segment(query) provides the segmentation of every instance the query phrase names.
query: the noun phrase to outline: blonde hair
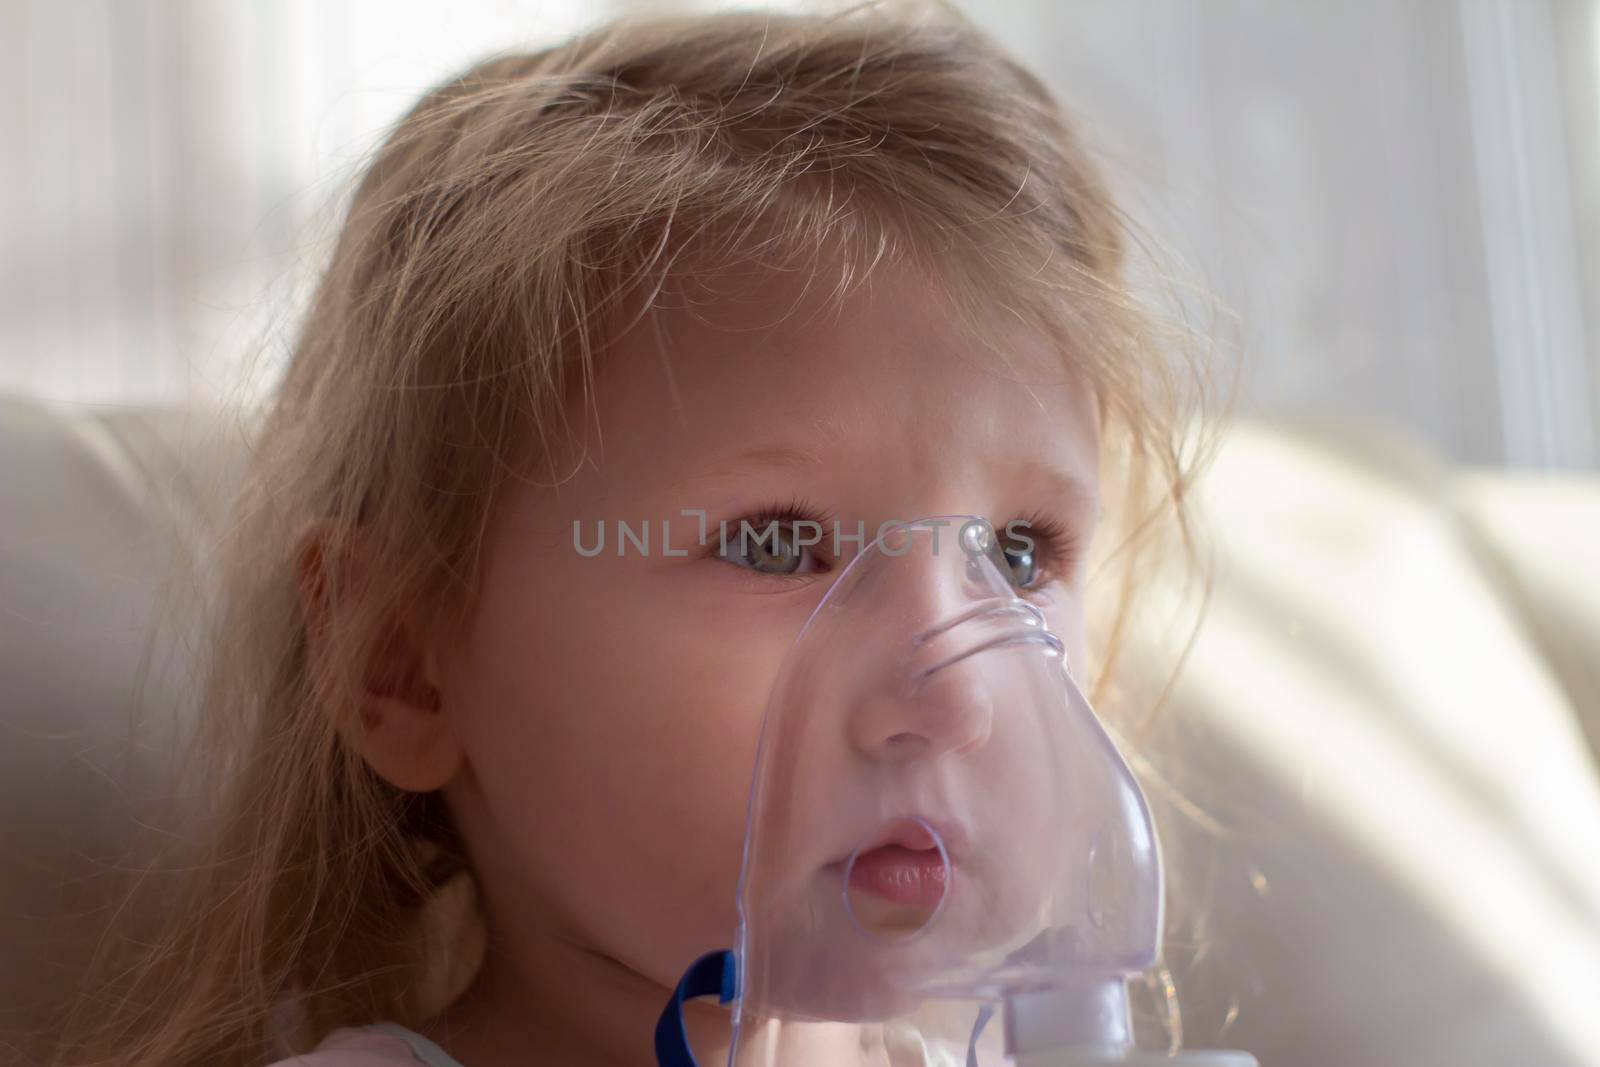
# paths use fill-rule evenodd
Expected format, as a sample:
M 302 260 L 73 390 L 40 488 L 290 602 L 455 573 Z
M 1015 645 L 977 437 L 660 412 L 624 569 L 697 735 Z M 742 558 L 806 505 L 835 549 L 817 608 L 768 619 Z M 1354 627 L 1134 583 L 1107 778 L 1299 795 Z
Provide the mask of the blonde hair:
M 220 615 L 205 653 L 199 748 L 215 792 L 215 823 L 184 861 L 185 881 L 159 933 L 80 1002 L 56 1064 L 253 1065 L 311 1047 L 334 1026 L 390 1019 L 414 1026 L 443 1007 L 473 963 L 456 920 L 472 922 L 470 878 L 439 796 L 404 794 L 377 777 L 340 737 L 401 619 L 426 627 L 456 627 L 472 607 L 486 519 L 505 480 L 539 466 L 566 431 L 568 412 L 587 397 L 606 322 L 691 263 L 831 259 L 839 297 L 883 260 L 916 263 L 946 288 L 951 307 L 974 324 L 999 310 L 1048 328 L 1096 387 L 1115 536 L 1098 554 L 1093 701 L 1115 717 L 1114 677 L 1142 582 L 1172 540 L 1196 561 L 1185 497 L 1208 449 L 1191 439 L 1201 382 L 1191 347 L 1175 346 L 1123 280 L 1127 227 L 1070 119 L 1043 85 L 983 35 L 946 10 L 892 4 L 809 16 L 744 12 L 622 20 L 539 52 L 493 57 L 429 92 L 396 126 L 366 170 L 279 387 L 253 427 L 251 465 L 222 549 Z M 362 531 L 365 568 L 331 565 L 327 655 L 312 655 L 297 584 L 301 535 L 316 520 Z M 453 951 L 462 971 L 440 979 L 439 945 Z

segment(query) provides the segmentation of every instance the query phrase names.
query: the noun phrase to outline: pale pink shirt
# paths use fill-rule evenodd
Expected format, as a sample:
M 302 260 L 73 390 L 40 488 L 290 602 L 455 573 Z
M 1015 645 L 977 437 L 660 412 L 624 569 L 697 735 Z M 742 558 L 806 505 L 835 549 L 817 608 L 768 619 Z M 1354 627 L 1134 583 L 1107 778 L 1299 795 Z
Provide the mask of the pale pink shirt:
M 419 1067 L 463 1067 L 428 1038 L 391 1022 L 384 1022 L 365 1026 L 340 1028 L 332 1032 L 312 1051 L 301 1056 L 279 1061 L 269 1067 Z M 928 1067 L 965 1067 L 967 1057 L 958 1050 L 936 1046 L 923 1049 L 922 1063 Z
M 384 1022 L 357 1027 L 345 1027 L 334 1030 L 310 1053 L 280 1061 L 271 1067 L 419 1067 L 462 1067 L 459 1063 L 428 1039 L 395 1023 Z

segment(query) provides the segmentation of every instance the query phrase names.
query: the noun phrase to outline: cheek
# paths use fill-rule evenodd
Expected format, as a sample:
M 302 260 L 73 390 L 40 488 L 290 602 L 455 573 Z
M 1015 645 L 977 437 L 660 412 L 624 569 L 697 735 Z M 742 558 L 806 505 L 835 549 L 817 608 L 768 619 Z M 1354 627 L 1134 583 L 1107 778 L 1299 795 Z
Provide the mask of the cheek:
M 481 604 L 468 656 L 463 657 L 452 709 L 481 797 L 490 847 L 514 859 L 512 876 L 522 881 L 495 894 L 502 900 L 544 900 L 581 934 L 651 977 L 670 984 L 698 953 L 728 944 L 735 928 L 734 896 L 739 872 L 750 775 L 766 697 L 784 648 L 757 648 L 741 635 L 695 625 L 674 598 L 651 599 L 644 581 L 607 588 L 546 578 L 497 584 Z M 557 612 L 536 608 L 550 604 L 571 605 Z

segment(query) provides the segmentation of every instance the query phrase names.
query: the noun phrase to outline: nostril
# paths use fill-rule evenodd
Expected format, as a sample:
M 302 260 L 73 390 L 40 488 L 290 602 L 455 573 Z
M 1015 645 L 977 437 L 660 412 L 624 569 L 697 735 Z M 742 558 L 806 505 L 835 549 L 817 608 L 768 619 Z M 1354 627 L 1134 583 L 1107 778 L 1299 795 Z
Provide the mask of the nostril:
M 942 754 L 969 752 L 986 744 L 993 728 L 993 693 L 960 672 L 951 672 L 925 688 L 915 698 L 885 698 L 862 705 L 851 719 L 850 735 L 855 746 L 872 758 L 894 763 L 933 758 Z
M 924 747 L 928 744 L 927 738 L 912 731 L 904 731 L 890 736 L 885 743 L 889 748 L 904 751 Z

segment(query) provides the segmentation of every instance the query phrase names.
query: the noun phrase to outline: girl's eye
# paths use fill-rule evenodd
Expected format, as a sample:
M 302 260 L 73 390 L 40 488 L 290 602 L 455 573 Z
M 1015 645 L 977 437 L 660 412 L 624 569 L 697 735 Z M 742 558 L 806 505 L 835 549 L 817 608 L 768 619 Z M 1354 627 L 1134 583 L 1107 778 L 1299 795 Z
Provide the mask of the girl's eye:
M 1016 588 L 1023 589 L 1031 588 L 1038 583 L 1042 570 L 1039 558 L 1039 547 L 1036 542 L 1012 536 L 1003 531 L 997 531 L 989 541 L 990 551 L 995 563 Z
M 1016 541 L 1008 541 L 1002 545 L 1003 556 L 1009 565 L 1009 572 L 1013 583 L 1020 588 L 1031 588 L 1038 582 L 1041 570 L 1037 556 L 1037 546 Z
M 1070 581 L 1077 568 L 1080 555 L 1080 540 L 1076 531 L 1056 519 L 1035 513 L 1030 519 L 1013 521 L 994 531 L 989 543 L 990 556 L 1016 589 L 1023 590 L 1039 589 L 1058 581 Z
M 719 548 L 718 556 L 722 559 L 764 575 L 787 576 L 813 572 L 821 569 L 810 545 L 799 544 L 799 536 L 793 525 L 775 521 L 764 525 L 751 524 L 738 530 L 729 529 L 727 543 Z

